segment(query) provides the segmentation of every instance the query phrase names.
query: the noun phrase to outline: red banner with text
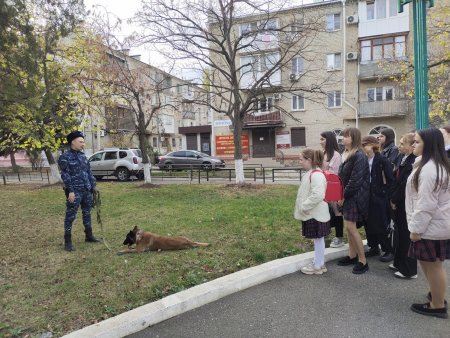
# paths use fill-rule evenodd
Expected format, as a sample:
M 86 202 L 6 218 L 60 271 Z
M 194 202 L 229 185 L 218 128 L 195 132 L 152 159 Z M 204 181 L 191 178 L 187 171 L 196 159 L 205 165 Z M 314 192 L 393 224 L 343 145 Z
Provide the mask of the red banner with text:
M 217 156 L 223 155 L 224 156 L 234 156 L 234 135 L 218 135 L 215 137 L 216 153 Z M 245 135 L 241 135 L 242 154 L 249 154 L 249 138 L 248 134 L 243 134 Z

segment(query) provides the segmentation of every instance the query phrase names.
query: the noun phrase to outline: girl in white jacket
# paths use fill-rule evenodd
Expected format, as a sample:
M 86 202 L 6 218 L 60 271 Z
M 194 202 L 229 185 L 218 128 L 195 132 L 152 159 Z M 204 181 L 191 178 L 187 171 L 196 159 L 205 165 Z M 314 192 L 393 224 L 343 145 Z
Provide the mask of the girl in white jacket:
M 301 268 L 301 272 L 308 274 L 322 274 L 327 271 L 324 263 L 325 245 L 324 237 L 330 233 L 330 215 L 328 205 L 324 200 L 326 191 L 327 184 L 325 176 L 320 168 L 323 163 L 323 152 L 318 150 L 304 149 L 300 155 L 300 166 L 306 171 L 302 177 L 295 204 L 294 217 L 302 222 L 302 233 L 304 237 L 314 239 L 314 245 L 315 257 L 313 262 L 305 267 Z
M 444 149 L 444 140 L 440 131 L 434 127 L 420 130 L 415 133 L 413 149 L 414 155 L 418 156 L 414 164 L 412 172 L 407 181 L 405 206 L 408 225 L 411 241 L 409 256 L 418 260 L 430 287 L 428 295 L 429 302 L 424 304 L 412 304 L 411 310 L 420 314 L 442 318 L 448 317 L 445 295 L 447 287 L 447 275 L 443 263 L 444 259 L 450 259 L 450 164 Z

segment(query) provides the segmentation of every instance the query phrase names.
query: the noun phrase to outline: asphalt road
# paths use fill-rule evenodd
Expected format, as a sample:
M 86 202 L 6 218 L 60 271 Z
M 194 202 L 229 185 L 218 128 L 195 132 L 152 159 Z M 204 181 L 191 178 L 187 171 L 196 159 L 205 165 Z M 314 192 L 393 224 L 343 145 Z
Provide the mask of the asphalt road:
M 231 295 L 209 304 L 162 322 L 130 336 L 134 338 L 153 337 L 197 337 L 328 337 L 450 337 L 450 319 L 442 319 L 423 316 L 413 312 L 408 308 L 413 302 L 426 302 L 427 284 L 420 270 L 418 280 L 400 280 L 393 277 L 393 273 L 387 269 L 387 263 L 381 263 L 375 258 L 369 258 L 370 271 L 360 276 L 351 273 L 351 267 L 338 267 L 335 261 L 327 263 L 329 271 L 321 276 L 309 276 L 298 273 L 291 274 Z M 450 265 L 447 261 L 446 267 L 450 278 Z

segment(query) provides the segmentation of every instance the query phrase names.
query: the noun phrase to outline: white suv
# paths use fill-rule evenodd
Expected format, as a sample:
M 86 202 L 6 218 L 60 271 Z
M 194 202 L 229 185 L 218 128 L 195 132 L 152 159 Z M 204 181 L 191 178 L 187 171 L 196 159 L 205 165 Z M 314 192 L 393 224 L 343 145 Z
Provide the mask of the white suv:
M 125 181 L 132 175 L 136 176 L 139 180 L 143 178 L 143 172 L 142 155 L 140 149 L 120 148 L 106 148 L 93 154 L 89 159 L 92 173 L 98 179 L 100 179 L 104 176 L 116 176 L 119 181 Z

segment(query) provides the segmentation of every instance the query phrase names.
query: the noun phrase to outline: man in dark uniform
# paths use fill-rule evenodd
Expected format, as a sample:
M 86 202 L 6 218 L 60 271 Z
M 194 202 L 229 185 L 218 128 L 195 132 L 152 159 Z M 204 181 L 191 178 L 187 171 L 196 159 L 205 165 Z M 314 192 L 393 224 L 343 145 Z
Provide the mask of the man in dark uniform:
M 61 155 L 58 162 L 62 178 L 67 199 L 65 220 L 64 221 L 64 229 L 65 251 L 75 251 L 71 239 L 71 232 L 73 223 L 76 217 L 79 206 L 81 205 L 83 225 L 85 226 L 86 242 L 99 242 L 93 235 L 92 231 L 91 216 L 91 211 L 93 199 L 92 194 L 96 186 L 96 181 L 92 174 L 88 160 L 83 152 L 85 144 L 84 139 L 84 135 L 79 131 L 75 131 L 68 134 L 67 139 L 70 146 L 70 150 Z

